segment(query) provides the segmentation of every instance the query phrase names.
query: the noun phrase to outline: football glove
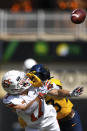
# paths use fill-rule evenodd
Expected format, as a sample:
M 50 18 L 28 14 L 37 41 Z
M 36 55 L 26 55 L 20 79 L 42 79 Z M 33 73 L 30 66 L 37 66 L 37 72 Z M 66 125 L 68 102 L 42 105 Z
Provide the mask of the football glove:
M 70 95 L 72 97 L 76 97 L 80 96 L 83 92 L 83 87 L 79 87 L 75 88 L 72 92 L 71 90 Z
M 38 78 L 40 77 L 38 77 L 34 74 L 31 72 L 32 73 L 27 73 L 26 76 L 30 78 L 31 81 L 29 82 L 33 85 L 31 86 L 38 87 L 42 86 L 42 81 Z
M 42 87 L 39 87 L 38 92 L 39 95 L 44 96 L 53 88 L 53 85 L 49 83 L 51 82 L 47 80 L 43 85 Z

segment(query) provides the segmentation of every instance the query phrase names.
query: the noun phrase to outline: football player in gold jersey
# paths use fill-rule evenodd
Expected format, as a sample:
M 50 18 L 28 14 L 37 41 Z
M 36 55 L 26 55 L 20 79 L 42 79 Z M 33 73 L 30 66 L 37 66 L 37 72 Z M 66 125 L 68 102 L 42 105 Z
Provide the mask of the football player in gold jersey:
M 59 120 L 66 117 L 72 110 L 73 105 L 71 101 L 67 98 L 57 99 L 51 96 L 49 96 L 47 95 L 45 99 L 47 104 L 52 104 L 55 108 L 57 112 L 57 119 Z M 52 78 L 51 80 L 50 78 L 51 84 L 55 83 L 58 87 L 59 88 L 61 89 L 62 88 L 62 84 L 60 80 L 54 79 Z
M 45 99 L 48 104 L 52 104 L 55 108 L 57 113 L 57 117 L 60 127 L 61 131 L 82 131 L 82 127 L 79 114 L 78 113 L 78 112 L 73 109 L 74 106 L 71 101 L 67 98 L 58 99 L 51 96 L 46 96 L 46 98 Z M 50 78 L 50 71 L 41 64 L 36 64 L 38 65 L 34 65 L 31 69 L 30 71 L 33 72 L 31 71 L 35 71 L 35 75 L 39 77 L 42 81 L 46 81 L 48 78 L 49 80 L 51 83 L 51 84 L 55 83 L 58 88 L 62 89 L 62 85 L 61 81 L 56 79 Z

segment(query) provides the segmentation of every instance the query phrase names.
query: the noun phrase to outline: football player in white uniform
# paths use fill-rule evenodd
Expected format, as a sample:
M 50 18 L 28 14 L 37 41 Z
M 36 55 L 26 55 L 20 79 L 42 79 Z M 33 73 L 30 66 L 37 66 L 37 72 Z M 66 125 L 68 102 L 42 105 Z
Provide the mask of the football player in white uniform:
M 47 105 L 44 100 L 43 98 L 44 94 L 52 95 L 56 97 L 74 96 L 78 96 L 82 91 L 79 89 L 75 89 L 75 90 L 71 92 L 64 90 L 58 89 L 58 86 L 56 90 L 56 85 L 50 85 L 50 84 L 47 80 L 46 84 L 41 87 L 32 87 L 32 85 L 29 78 L 26 78 L 24 73 L 23 72 L 15 71 L 9 71 L 3 76 L 2 83 L 3 88 L 11 95 L 7 95 L 3 100 L 4 103 L 8 106 L 14 108 L 12 109 L 16 109 L 17 114 L 26 122 L 27 126 L 27 128 L 31 128 L 31 130 L 34 129 L 38 129 L 42 131 L 45 130 L 50 131 L 58 131 L 60 130 L 56 119 L 56 112 L 52 105 Z M 28 74 L 29 76 L 31 75 L 29 74 Z M 50 92 L 49 90 L 50 88 Z
M 3 76 L 2 81 L 2 86 L 8 93 L 3 99 L 3 103 L 7 105 L 9 107 L 16 110 L 18 116 L 20 116 L 26 123 L 29 128 L 34 130 L 35 129 L 39 129 L 41 131 L 60 131 L 60 130 L 56 117 L 56 112 L 52 105 L 47 105 L 44 100 L 42 94 L 39 93 L 39 88 L 32 87 L 30 82 L 28 77 L 27 79 L 24 74 L 25 73 L 13 70 L 11 71 L 9 71 Z

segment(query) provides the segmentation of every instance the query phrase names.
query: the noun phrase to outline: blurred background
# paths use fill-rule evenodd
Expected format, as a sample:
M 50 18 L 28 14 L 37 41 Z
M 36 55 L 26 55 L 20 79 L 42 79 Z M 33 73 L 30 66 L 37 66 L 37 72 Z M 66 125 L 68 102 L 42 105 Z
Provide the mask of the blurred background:
M 23 63 L 25 59 L 29 58 L 33 58 L 39 63 L 45 64 L 49 68 L 51 72 L 51 76 L 53 76 L 61 80 L 65 89 L 71 90 L 78 86 L 85 86 L 84 92 L 80 98 L 72 99 L 71 100 L 75 105 L 75 107 L 79 113 L 82 121 L 83 127 L 83 131 L 87 131 L 86 120 L 87 122 L 87 112 L 86 114 L 87 106 L 87 18 L 82 24 L 76 25 L 71 22 L 71 14 L 73 10 L 77 8 L 81 8 L 87 11 L 87 0 L 4 0 L 0 2 L 0 84 L 1 82 L 2 77 L 5 72 L 12 69 L 16 69 L 23 70 Z M 1 85 L 0 86 L 0 99 L 1 97 L 0 106 L 0 131 L 25 131 L 19 127 L 19 123 L 18 125 L 16 114 L 12 112 L 2 104 L 2 99 L 6 92 L 2 89 Z

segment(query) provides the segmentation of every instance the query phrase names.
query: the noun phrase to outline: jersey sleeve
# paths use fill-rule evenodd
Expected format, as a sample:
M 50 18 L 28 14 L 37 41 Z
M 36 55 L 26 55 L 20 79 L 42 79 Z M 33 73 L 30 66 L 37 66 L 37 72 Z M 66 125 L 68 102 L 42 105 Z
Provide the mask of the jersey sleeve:
M 3 103 L 7 105 L 11 103 L 12 102 L 8 99 L 9 95 L 7 94 L 3 99 Z
M 8 106 L 14 105 L 25 104 L 23 102 L 24 100 L 18 96 L 6 95 L 3 99 L 3 103 L 7 105 Z

